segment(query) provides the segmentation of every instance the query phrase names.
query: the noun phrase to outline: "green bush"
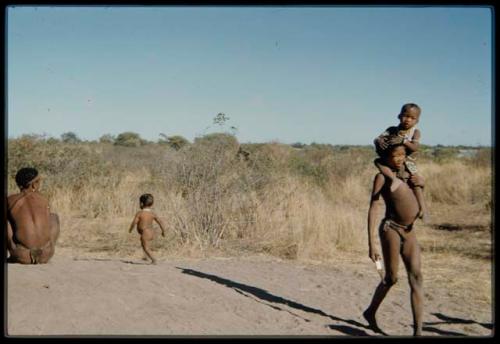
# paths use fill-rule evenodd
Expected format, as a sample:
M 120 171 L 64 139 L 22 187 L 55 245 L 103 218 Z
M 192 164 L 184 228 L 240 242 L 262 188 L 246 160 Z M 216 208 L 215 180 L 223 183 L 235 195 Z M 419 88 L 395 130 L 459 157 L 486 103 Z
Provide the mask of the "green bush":
M 140 137 L 140 135 L 134 132 L 124 132 L 119 134 L 116 138 L 114 142 L 114 144 L 118 146 L 133 147 L 138 147 L 143 145 L 147 142 Z

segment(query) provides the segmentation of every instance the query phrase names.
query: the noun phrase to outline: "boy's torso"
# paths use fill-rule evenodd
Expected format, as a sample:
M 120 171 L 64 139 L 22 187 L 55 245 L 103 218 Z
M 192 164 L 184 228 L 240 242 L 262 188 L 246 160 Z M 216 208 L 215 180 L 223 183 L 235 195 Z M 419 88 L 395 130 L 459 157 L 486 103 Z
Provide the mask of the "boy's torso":
M 140 211 L 139 216 L 139 220 L 137 224 L 137 228 L 141 230 L 148 229 L 152 229 L 153 221 L 155 217 L 153 212 L 150 210 L 144 210 L 144 209 Z
M 394 192 L 390 192 L 390 181 L 386 178 L 382 191 L 382 196 L 384 199 L 386 207 L 385 217 L 393 220 L 402 225 L 409 225 L 413 223 L 417 216 L 419 209 L 418 203 L 415 195 L 408 184 L 408 178 L 403 178 L 404 183 Z

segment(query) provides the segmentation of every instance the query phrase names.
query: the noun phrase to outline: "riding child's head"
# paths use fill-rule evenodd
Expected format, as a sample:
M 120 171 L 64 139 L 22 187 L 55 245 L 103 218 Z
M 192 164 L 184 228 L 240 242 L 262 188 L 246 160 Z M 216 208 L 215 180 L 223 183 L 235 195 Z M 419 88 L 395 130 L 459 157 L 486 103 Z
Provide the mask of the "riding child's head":
M 393 169 L 398 170 L 402 167 L 405 161 L 406 157 L 406 149 L 404 145 L 400 144 L 398 145 L 392 145 L 387 148 L 383 153 L 383 159 L 387 165 Z
M 400 126 L 404 129 L 409 129 L 416 125 L 418 123 L 420 116 L 421 111 L 420 107 L 416 104 L 412 103 L 409 103 L 402 106 L 400 113 L 398 116 L 399 121 L 400 119 Z
M 15 179 L 17 186 L 22 190 L 30 188 L 34 191 L 40 187 L 41 178 L 38 173 L 37 169 L 30 167 L 20 168 L 16 174 Z
M 152 195 L 150 194 L 144 194 L 140 196 L 140 208 L 142 209 L 146 207 L 150 207 L 153 205 L 154 201 L 154 199 Z

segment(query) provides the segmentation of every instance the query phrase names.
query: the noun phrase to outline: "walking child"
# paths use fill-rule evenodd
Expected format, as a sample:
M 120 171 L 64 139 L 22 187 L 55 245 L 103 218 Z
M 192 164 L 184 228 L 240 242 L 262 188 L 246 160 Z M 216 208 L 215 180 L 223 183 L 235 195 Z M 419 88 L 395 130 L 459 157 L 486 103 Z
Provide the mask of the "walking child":
M 382 154 L 389 146 L 394 145 L 402 144 L 405 148 L 407 156 L 405 163 L 406 170 L 412 175 L 417 175 L 416 156 L 419 146 L 421 134 L 420 130 L 415 126 L 419 121 L 421 110 L 417 104 L 412 103 L 404 104 L 397 118 L 401 121 L 398 126 L 392 126 L 388 128 L 374 140 L 376 151 L 379 156 L 374 162 L 377 167 L 382 174 L 391 181 L 390 189 L 393 193 L 402 183 L 395 172 L 385 164 L 381 158 Z M 421 218 L 426 224 L 429 220 L 428 213 L 423 194 L 423 188 L 419 186 L 412 187 L 418 202 L 419 208 L 418 218 Z
M 163 238 L 165 235 L 164 226 L 160 219 L 153 211 L 151 207 L 153 206 L 154 200 L 153 196 L 150 194 L 144 194 L 140 196 L 140 206 L 141 210 L 137 212 L 131 224 L 129 229 L 129 233 L 131 233 L 135 225 L 137 230 L 140 235 L 141 245 L 145 253 L 151 260 L 152 264 L 156 264 L 156 259 L 152 255 L 150 249 L 150 243 L 154 237 L 153 225 L 153 221 L 157 222 L 161 229 Z
M 407 159 L 404 145 L 392 145 L 385 150 L 381 157 L 386 165 L 394 171 L 401 173 L 403 183 L 394 191 L 390 190 L 392 181 L 381 173 L 377 174 L 374 179 L 368 215 L 368 233 L 369 257 L 374 262 L 379 261 L 381 257 L 380 251 L 376 244 L 377 227 L 379 236 L 385 270 L 385 274 L 383 279 L 376 288 L 369 306 L 362 314 L 374 332 L 384 333 L 377 324 L 376 315 L 380 305 L 389 291 L 396 283 L 398 279 L 399 255 L 403 260 L 407 273 L 410 290 L 411 307 L 413 318 L 414 336 L 422 335 L 424 294 L 423 289 L 423 278 L 421 266 L 421 251 L 417 239 L 414 224 L 419 208 L 415 193 L 411 189 L 418 185 L 423 186 L 423 178 L 419 175 L 410 175 L 403 163 Z M 379 222 L 379 214 L 382 209 L 386 209 L 383 220 Z

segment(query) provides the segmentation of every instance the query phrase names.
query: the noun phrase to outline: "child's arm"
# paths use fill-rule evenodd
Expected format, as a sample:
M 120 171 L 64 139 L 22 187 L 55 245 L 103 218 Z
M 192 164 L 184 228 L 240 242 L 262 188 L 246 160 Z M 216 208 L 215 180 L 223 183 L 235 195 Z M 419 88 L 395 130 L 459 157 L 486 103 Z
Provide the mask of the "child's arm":
M 403 143 L 411 152 L 411 153 L 415 152 L 419 149 L 419 145 L 420 137 L 421 135 L 419 130 L 417 129 L 416 128 L 413 137 L 410 139 L 412 140 L 404 140 Z
M 157 222 L 160 227 L 162 232 L 162 236 L 164 237 L 165 236 L 165 232 L 163 224 L 159 217 L 155 214 L 154 216 L 154 220 Z
M 382 149 L 380 150 L 384 150 L 389 147 L 389 143 L 388 140 L 390 137 L 392 132 L 394 132 L 395 127 L 388 127 L 387 129 L 374 139 L 374 143 L 376 147 Z
M 417 151 L 419 147 L 420 133 L 421 132 L 417 129 L 416 129 L 413 136 L 410 141 L 405 139 L 401 136 L 394 135 L 388 140 L 390 145 L 402 144 L 410 151 L 409 155 L 410 154 Z
M 134 217 L 134 218 L 131 224 L 129 229 L 129 233 L 131 233 L 134 227 L 135 226 L 136 226 L 139 221 L 139 213 L 137 213 Z

